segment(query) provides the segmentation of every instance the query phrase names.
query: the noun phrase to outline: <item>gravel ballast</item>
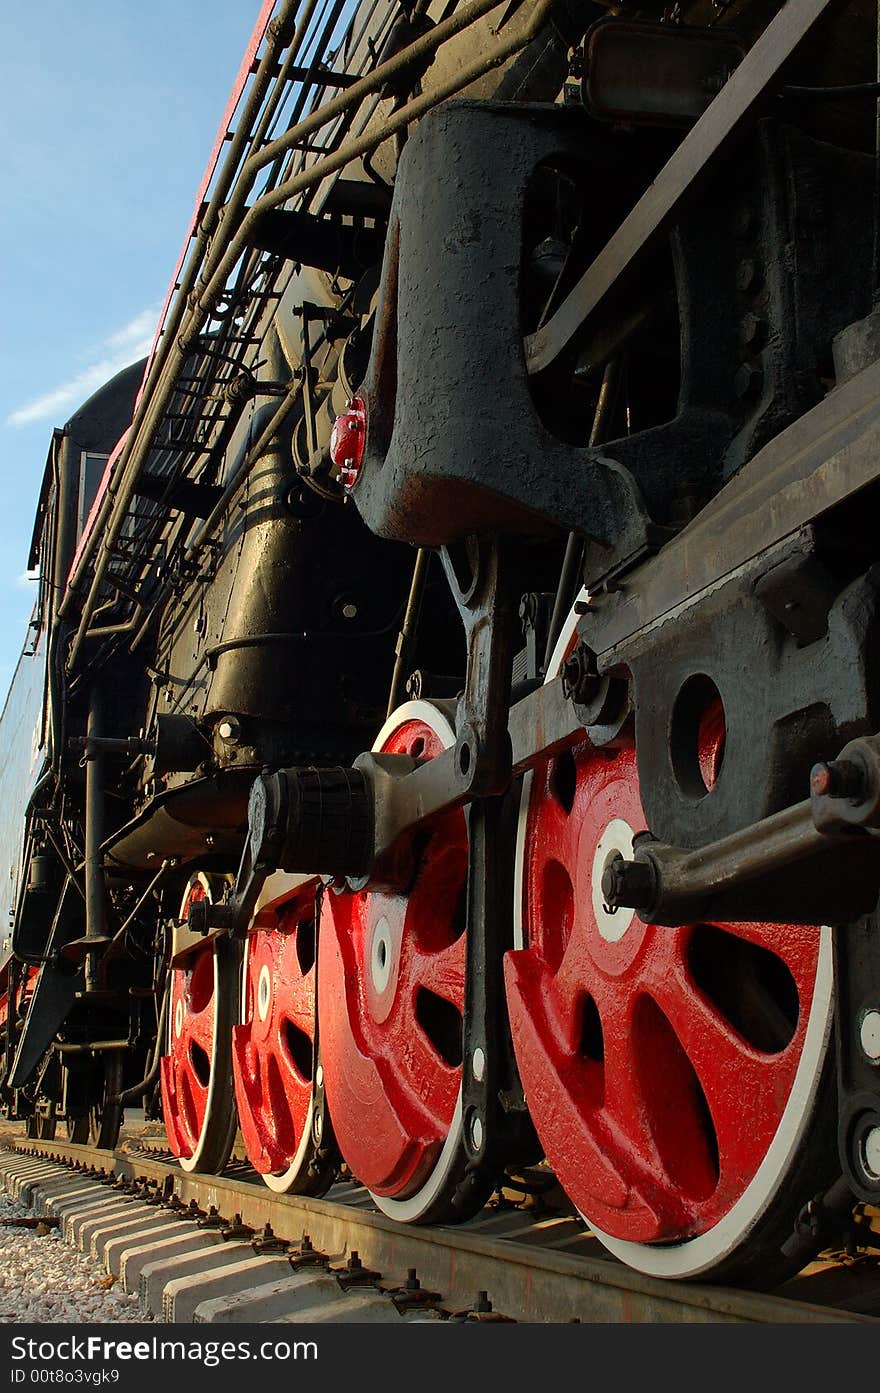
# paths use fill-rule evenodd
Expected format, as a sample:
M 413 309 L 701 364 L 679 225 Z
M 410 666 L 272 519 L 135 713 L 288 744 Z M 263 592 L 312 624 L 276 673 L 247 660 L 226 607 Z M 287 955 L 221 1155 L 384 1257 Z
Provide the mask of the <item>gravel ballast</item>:
M 44 1233 L 32 1227 L 19 1227 L 0 1223 L 0 1323 L 124 1323 L 152 1321 L 152 1316 L 139 1310 L 137 1293 L 128 1294 L 112 1283 L 99 1263 L 64 1242 L 57 1227 Z M 34 1212 L 20 1202 L 0 1194 L 0 1219 L 32 1217 Z

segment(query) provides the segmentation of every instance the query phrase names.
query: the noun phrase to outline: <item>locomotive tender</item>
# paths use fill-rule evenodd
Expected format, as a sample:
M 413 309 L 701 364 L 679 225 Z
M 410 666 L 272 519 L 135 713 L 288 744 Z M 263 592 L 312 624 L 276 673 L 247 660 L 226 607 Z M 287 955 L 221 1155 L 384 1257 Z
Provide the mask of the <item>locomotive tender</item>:
M 37 1133 L 113 1145 L 126 1104 L 160 1115 L 185 1170 L 221 1170 L 239 1131 L 249 1159 L 271 1189 L 321 1195 L 344 1165 L 389 1216 L 410 1222 L 466 1220 L 505 1177 L 544 1161 L 595 1233 L 624 1262 L 653 1275 L 776 1283 L 880 1187 L 880 863 L 874 839 L 880 826 L 880 189 L 878 7 L 867 0 L 620 0 L 265 0 L 215 148 L 150 358 L 99 390 L 52 440 L 30 557 L 42 576 L 30 663 L 41 665 L 36 776 L 7 836 L 18 870 L 2 1020 L 4 1105 Z

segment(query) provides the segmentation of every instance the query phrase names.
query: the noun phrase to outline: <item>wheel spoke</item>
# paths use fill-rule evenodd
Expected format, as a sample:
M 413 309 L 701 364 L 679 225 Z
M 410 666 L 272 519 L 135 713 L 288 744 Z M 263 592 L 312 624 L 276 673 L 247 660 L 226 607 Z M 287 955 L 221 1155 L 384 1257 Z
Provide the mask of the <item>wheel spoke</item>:
M 794 1050 L 780 1055 L 764 1055 L 752 1048 L 725 1019 L 721 1017 L 681 973 L 653 985 L 653 997 L 671 1025 L 701 1085 L 717 1138 L 721 1171 L 756 1165 L 772 1138 L 779 1115 L 779 1101 L 791 1086 L 794 1069 Z M 748 1110 L 743 1110 L 743 1099 L 748 1099 Z
M 577 856 L 578 820 L 554 797 L 548 794 L 541 804 L 530 841 L 529 855 L 534 856 L 536 869 L 540 867 L 542 861 L 552 857 L 567 865 L 575 865 Z
M 189 1042 L 193 1042 L 201 1048 L 209 1058 L 213 1048 L 215 1018 L 213 1001 L 206 1007 L 202 1011 L 188 1014 L 185 1019 L 184 1034 Z
M 446 947 L 429 953 L 413 948 L 411 969 L 407 978 L 418 986 L 425 988 L 461 1009 L 464 1001 L 466 944 L 463 936 Z

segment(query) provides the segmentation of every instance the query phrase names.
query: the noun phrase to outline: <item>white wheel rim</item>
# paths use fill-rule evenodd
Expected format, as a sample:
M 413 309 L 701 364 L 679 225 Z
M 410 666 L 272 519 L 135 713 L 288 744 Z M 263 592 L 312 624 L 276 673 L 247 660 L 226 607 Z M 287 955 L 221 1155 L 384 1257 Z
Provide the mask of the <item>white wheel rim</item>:
M 399 1199 L 386 1197 L 370 1192 L 374 1202 L 384 1214 L 400 1222 L 417 1222 L 430 1208 L 441 1194 L 460 1155 L 463 1141 L 462 1106 L 460 1088 L 447 1135 L 431 1174 L 421 1187 L 411 1196 Z M 410 721 L 423 723 L 429 727 L 447 749 L 455 742 L 455 731 L 445 714 L 430 702 L 423 700 L 413 700 L 402 705 L 393 712 L 381 729 L 373 746 L 373 751 L 380 751 L 387 740 L 399 727 Z

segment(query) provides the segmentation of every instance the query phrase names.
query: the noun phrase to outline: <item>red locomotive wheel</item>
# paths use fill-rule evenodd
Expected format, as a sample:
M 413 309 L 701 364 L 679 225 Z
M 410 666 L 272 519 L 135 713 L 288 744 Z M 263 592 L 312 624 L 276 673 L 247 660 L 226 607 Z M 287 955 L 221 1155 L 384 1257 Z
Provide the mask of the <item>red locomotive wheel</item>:
M 232 1049 L 236 1097 L 244 1146 L 251 1163 L 272 1191 L 321 1194 L 329 1187 L 335 1172 L 335 1154 L 326 1114 L 314 1091 L 322 1083 L 321 1066 L 316 1057 L 315 983 L 317 882 L 311 881 L 283 903 L 260 912 L 259 923 L 274 915 L 276 927 L 259 927 L 247 939 L 243 969 L 241 1023 L 234 1028 Z
M 221 1172 L 231 1154 L 237 1126 L 232 1076 L 231 1033 L 239 999 L 240 946 L 226 938 L 207 943 L 181 966 L 172 969 L 170 975 L 167 1033 L 168 1052 L 161 1060 L 161 1085 L 163 1114 L 169 1145 L 184 1171 L 204 1173 Z M 188 882 L 179 917 L 185 919 L 192 901 L 213 898 L 210 879 L 200 872 Z
M 800 1206 L 817 1189 L 815 1173 L 799 1188 L 805 1150 L 814 1145 L 812 1124 L 826 1094 L 825 1063 L 831 1022 L 832 978 L 829 930 L 778 924 L 700 923 L 674 929 L 643 925 L 632 910 L 606 911 L 601 890 L 602 874 L 612 857 L 632 857 L 632 836 L 645 829 L 633 743 L 613 751 L 594 748 L 586 739 L 534 774 L 524 787 L 517 862 L 518 950 L 507 955 L 505 971 L 515 1052 L 534 1125 L 559 1180 L 599 1238 L 630 1266 L 661 1276 L 726 1275 L 756 1262 L 763 1244 L 774 1260 Z M 697 728 L 699 765 L 708 789 L 715 782 L 724 751 L 723 707 L 710 704 Z
M 322 1056 L 328 1105 L 342 1155 L 383 1211 L 398 1220 L 420 1222 L 456 1217 L 450 1205 L 464 1165 L 460 1101 L 465 973 L 465 922 L 468 849 L 465 814 L 456 809 L 425 828 L 413 846 L 413 876 L 405 893 L 360 892 L 326 896 L 320 931 L 318 989 Z M 453 742 L 453 730 L 444 716 L 427 701 L 409 702 L 392 715 L 373 748 L 427 760 Z

